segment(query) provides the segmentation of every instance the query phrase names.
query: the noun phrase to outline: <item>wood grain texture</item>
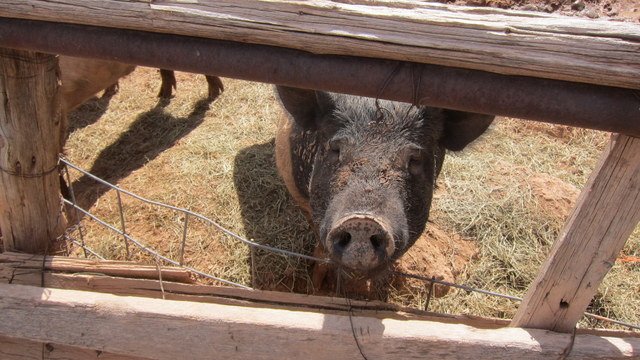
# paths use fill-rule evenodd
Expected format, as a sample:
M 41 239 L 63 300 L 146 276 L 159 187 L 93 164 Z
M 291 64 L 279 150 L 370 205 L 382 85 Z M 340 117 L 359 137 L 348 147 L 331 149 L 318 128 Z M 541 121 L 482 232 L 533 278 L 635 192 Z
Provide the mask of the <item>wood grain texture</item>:
M 270 309 L 118 296 L 107 294 L 25 286 L 0 284 L 0 335 L 40 342 L 47 342 L 132 356 L 166 359 L 183 358 L 187 352 L 190 359 L 224 358 L 229 359 L 280 359 L 284 358 L 353 359 L 361 356 L 354 339 L 355 334 L 365 354 L 374 358 L 423 358 L 433 356 L 443 359 L 466 359 L 480 356 L 493 359 L 543 359 L 560 357 L 571 341 L 571 335 L 542 330 L 513 328 L 479 329 L 464 325 L 425 321 L 385 319 L 360 316 L 356 313 L 351 316 L 314 311 Z M 588 352 L 574 347 L 574 351 L 594 359 L 602 358 L 613 359 L 637 356 L 640 352 L 640 338 L 625 338 L 619 341 L 592 335 L 576 335 L 577 343 L 599 343 L 600 347 L 589 347 Z
M 290 309 L 300 308 L 336 312 L 356 311 L 359 315 L 380 318 L 392 318 L 400 320 L 422 320 L 463 324 L 476 328 L 493 329 L 510 325 L 507 320 L 469 315 L 458 315 L 435 313 L 378 301 L 349 300 L 344 298 L 258 290 L 251 290 L 220 286 L 188 284 L 164 281 L 163 286 L 165 299 L 174 300 L 269 308 Z M 0 283 L 36 286 L 73 290 L 101 292 L 117 295 L 147 297 L 159 299 L 163 298 L 158 280 L 131 278 L 108 276 L 91 271 L 84 273 L 64 273 L 53 270 L 43 272 L 39 269 L 27 269 L 16 267 L 17 263 L 4 261 L 5 253 L 0 255 Z M 634 337 L 640 338 L 640 334 L 626 331 L 595 329 L 579 329 L 577 333 L 615 338 Z M 82 261 L 82 259 L 67 258 L 68 261 Z
M 48 256 L 43 260 L 43 256 L 8 252 L 0 254 L 0 264 L 4 264 L 17 270 L 47 270 L 65 273 L 90 273 L 131 278 L 152 279 L 159 279 L 158 268 L 154 265 L 145 265 L 124 261 L 102 260 L 77 259 L 60 256 Z M 169 281 L 188 283 L 192 282 L 189 271 L 181 268 L 162 266 L 160 270 L 162 274 L 162 280 Z
M 570 332 L 581 317 L 629 236 L 640 220 L 640 139 L 617 134 L 612 140 L 577 201 L 575 208 L 558 239 L 554 244 L 547 260 L 537 277 L 531 285 L 513 320 L 512 325 L 518 327 L 541 328 L 564 332 Z
M 66 221 L 62 215 L 62 205 L 58 172 L 58 156 L 62 151 L 62 145 L 66 129 L 59 98 L 57 60 L 55 56 L 27 51 L 0 49 L 0 190 L 0 225 L 5 250 L 17 250 L 33 253 L 43 253 L 50 242 L 62 234 Z
M 5 360 L 87 360 L 91 359 L 108 360 L 144 360 L 144 358 L 118 355 L 97 350 L 91 350 L 49 343 L 43 343 L 0 336 L 0 359 Z
M 453 6 L 411 1 L 352 1 L 348 3 L 325 0 L 299 1 L 275 0 L 207 0 L 201 1 L 155 0 L 6 0 L 0 3 L 0 17 L 53 21 L 140 30 L 294 48 L 320 54 L 350 55 L 419 62 L 481 70 L 512 75 L 521 75 L 640 89 L 640 26 L 634 23 L 579 18 L 532 12 Z
M 479 318 L 462 315 L 441 315 L 378 301 L 351 300 L 343 298 L 258 290 L 249 290 L 222 286 L 200 285 L 163 281 L 164 295 L 161 291 L 160 282 L 156 280 L 104 275 L 99 260 L 95 266 L 83 259 L 69 258 L 57 256 L 51 257 L 54 263 L 60 263 L 63 259 L 65 264 L 79 263 L 65 268 L 79 268 L 82 264 L 83 272 L 70 273 L 62 271 L 58 267 L 42 272 L 42 267 L 26 266 L 20 262 L 16 262 L 12 253 L 2 253 L 0 257 L 0 283 L 37 286 L 75 290 L 102 292 L 120 295 L 159 298 L 187 301 L 204 302 L 242 306 L 248 304 L 255 307 L 288 308 L 302 307 L 332 311 L 347 311 L 351 309 L 373 316 L 403 319 L 415 319 L 460 322 L 480 328 L 496 328 L 508 325 L 507 321 L 500 319 Z M 120 262 L 124 268 L 135 268 L 141 265 L 130 262 Z M 28 255 L 34 263 L 42 263 L 42 255 Z

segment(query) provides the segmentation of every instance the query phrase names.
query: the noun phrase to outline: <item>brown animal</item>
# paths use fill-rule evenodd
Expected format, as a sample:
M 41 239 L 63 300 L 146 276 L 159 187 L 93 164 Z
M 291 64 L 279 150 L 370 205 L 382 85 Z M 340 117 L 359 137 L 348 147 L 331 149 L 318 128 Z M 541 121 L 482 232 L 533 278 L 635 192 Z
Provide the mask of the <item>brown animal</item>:
M 85 102 L 99 92 L 105 89 L 105 95 L 112 95 L 117 92 L 119 79 L 133 72 L 136 66 L 119 62 L 66 56 L 59 56 L 59 65 L 61 71 L 63 110 L 70 111 Z M 162 83 L 158 96 L 162 98 L 171 98 L 172 90 L 176 88 L 175 71 L 162 69 L 160 71 Z M 225 90 L 220 78 L 213 76 L 206 76 L 208 84 L 208 93 L 209 99 L 213 100 Z
M 161 68 L 160 73 L 162 80 L 162 84 L 159 92 L 158 97 L 167 99 L 172 96 L 172 89 L 177 89 L 177 84 L 174 71 L 170 70 L 162 69 Z M 206 75 L 206 79 L 208 84 L 208 99 L 213 100 L 217 98 L 224 90 L 224 85 L 219 77 Z
M 461 150 L 485 131 L 493 120 L 492 116 L 426 107 L 416 107 L 408 104 L 347 95 L 277 86 L 276 90 L 284 112 L 276 137 L 276 161 L 278 170 L 296 203 L 302 208 L 318 237 L 316 255 L 330 256 L 339 266 L 357 274 L 369 277 L 379 273 L 406 252 L 424 230 L 427 221 L 436 179 L 440 171 L 446 150 Z M 327 266 L 315 266 L 313 277 L 314 286 L 318 289 L 324 278 Z
M 60 75 L 62 83 L 61 91 L 62 93 L 63 109 L 69 111 L 84 103 L 100 91 L 107 89 L 107 92 L 116 93 L 119 79 L 131 73 L 135 69 L 135 65 L 126 64 L 118 62 L 65 56 L 59 56 Z

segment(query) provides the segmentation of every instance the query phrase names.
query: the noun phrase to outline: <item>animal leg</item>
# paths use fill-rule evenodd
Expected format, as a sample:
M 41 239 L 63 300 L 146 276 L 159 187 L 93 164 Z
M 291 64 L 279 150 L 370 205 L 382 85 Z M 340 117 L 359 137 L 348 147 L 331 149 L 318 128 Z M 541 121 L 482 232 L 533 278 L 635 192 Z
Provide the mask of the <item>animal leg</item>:
M 158 96 L 159 97 L 164 99 L 168 99 L 172 97 L 173 89 L 177 89 L 177 84 L 174 71 L 172 70 L 160 69 L 160 73 L 162 81 L 160 90 Z
M 117 80 L 116 82 L 105 89 L 103 93 L 103 97 L 108 98 L 109 98 L 115 95 L 119 90 L 119 83 Z
M 224 86 L 220 78 L 216 76 L 208 76 L 207 74 L 206 78 L 208 85 L 208 98 L 209 100 L 213 100 L 217 98 L 224 90 Z

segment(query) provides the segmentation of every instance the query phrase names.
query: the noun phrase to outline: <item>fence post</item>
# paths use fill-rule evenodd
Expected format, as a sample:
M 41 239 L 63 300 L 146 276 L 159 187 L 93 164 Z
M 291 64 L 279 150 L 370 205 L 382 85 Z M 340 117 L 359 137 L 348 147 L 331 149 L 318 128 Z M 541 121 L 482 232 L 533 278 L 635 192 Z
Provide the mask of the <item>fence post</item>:
M 608 271 L 613 265 L 618 254 L 640 220 L 640 139 L 623 135 L 615 135 L 609 145 L 577 201 L 576 206 L 559 238 L 554 244 L 548 259 L 531 285 L 512 322 L 511 326 L 539 328 L 562 332 L 570 332 L 583 314 Z
M 58 63 L 57 56 L 33 52 L 0 48 L 0 227 L 5 251 L 17 250 L 29 253 L 43 253 L 52 239 L 57 238 L 64 231 L 65 221 L 62 212 L 58 163 L 58 156 L 62 150 L 65 133 L 65 122 L 59 97 Z

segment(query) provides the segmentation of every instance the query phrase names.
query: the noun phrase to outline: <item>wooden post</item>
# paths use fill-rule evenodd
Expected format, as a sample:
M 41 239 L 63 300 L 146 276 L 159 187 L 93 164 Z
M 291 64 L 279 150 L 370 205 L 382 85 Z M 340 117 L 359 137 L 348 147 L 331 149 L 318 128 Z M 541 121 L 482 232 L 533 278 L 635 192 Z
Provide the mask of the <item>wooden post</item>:
M 591 177 L 579 197 L 575 208 L 558 240 L 554 244 L 549 257 L 537 277 L 531 285 L 512 322 L 512 326 L 520 327 L 541 328 L 562 332 L 570 332 L 581 317 L 608 271 L 613 265 L 617 255 L 640 220 L 640 139 L 617 134 L 612 140 Z
M 4 250 L 18 250 L 30 253 L 40 253 L 45 251 L 50 241 L 59 236 L 65 227 L 61 209 L 60 182 L 58 172 L 58 156 L 62 149 L 65 126 L 59 96 L 58 66 L 56 56 L 27 51 L 0 49 L 0 229 L 2 233 Z

